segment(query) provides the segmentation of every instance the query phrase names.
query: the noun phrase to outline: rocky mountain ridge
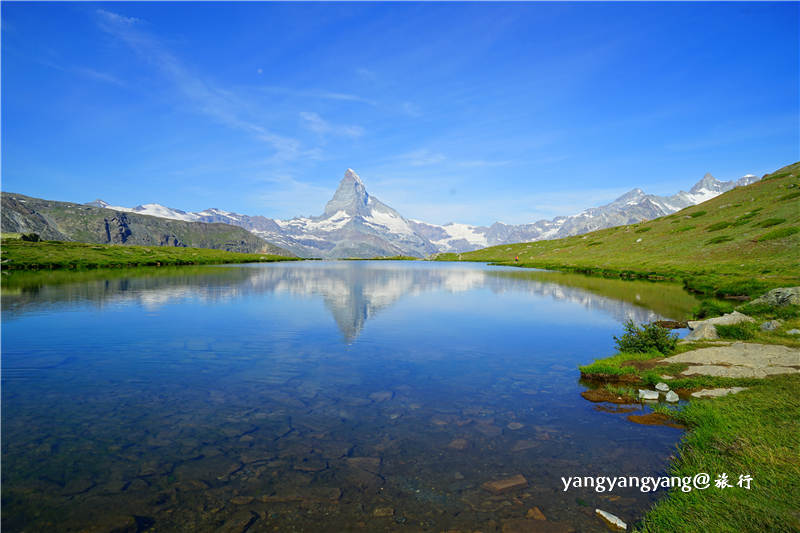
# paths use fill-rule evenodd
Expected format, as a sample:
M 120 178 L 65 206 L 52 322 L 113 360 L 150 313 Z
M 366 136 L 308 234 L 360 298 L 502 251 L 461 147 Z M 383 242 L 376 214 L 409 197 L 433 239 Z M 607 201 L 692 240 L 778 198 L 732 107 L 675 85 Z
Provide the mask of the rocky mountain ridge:
M 19 233 L 36 233 L 44 240 L 72 241 L 103 244 L 191 247 L 217 249 L 239 252 L 291 255 L 288 251 L 275 246 L 241 227 L 224 223 L 203 223 L 170 217 L 148 215 L 132 210 L 121 210 L 74 203 L 45 200 L 12 193 L 2 192 L 0 226 L 2 232 Z
M 736 181 L 719 181 L 708 173 L 688 191 L 682 191 L 670 196 L 651 195 L 638 188 L 633 189 L 606 205 L 590 208 L 571 216 L 561 216 L 528 224 L 510 225 L 497 222 L 488 227 L 454 223 L 439 225 L 408 219 L 367 192 L 363 182 L 355 171 L 348 168 L 335 193 L 320 216 L 281 220 L 260 216 L 249 216 L 214 208 L 192 213 L 166 207 L 159 204 L 146 204 L 131 208 L 112 206 L 99 199 L 86 205 L 194 222 L 223 223 L 239 226 L 268 241 L 287 249 L 300 256 L 332 258 L 407 255 L 421 257 L 440 252 L 465 252 L 492 245 L 561 238 L 615 226 L 635 223 L 667 215 L 689 206 L 703 202 L 731 189 L 758 181 L 756 176 L 749 174 Z

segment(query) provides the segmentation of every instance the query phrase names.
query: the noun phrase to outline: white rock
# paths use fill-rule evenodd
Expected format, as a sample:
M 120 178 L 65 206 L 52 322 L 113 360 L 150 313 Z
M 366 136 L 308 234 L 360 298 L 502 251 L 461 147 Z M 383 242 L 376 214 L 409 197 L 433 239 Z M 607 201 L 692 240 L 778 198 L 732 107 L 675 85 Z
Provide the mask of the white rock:
M 656 391 L 654 391 L 639 389 L 639 400 L 659 400 L 659 393 Z
M 673 391 L 668 391 L 665 398 L 667 402 L 674 403 L 679 401 L 679 396 Z
M 610 526 L 619 530 L 623 531 L 627 530 L 627 524 L 618 517 L 612 514 L 602 510 L 596 509 L 596 513 Z
M 788 330 L 786 333 L 790 335 L 800 335 L 800 329 L 790 329 L 792 330 Z
M 688 321 L 689 328 L 694 330 L 702 324 L 721 325 L 731 325 L 743 322 L 755 322 L 754 319 L 737 311 L 732 311 L 734 312 L 718 317 L 716 317 L 700 321 Z
M 670 388 L 666 383 L 660 382 L 656 384 L 655 389 L 662 392 L 666 392 L 670 390 Z

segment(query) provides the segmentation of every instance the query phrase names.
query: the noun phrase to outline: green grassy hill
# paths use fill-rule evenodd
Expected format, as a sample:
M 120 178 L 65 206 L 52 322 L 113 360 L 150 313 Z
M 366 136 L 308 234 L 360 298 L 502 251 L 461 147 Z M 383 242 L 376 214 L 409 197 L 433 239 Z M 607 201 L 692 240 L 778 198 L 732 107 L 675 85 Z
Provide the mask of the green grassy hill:
M 265 262 L 296 260 L 300 258 L 263 254 L 257 254 L 230 252 L 222 250 L 164 246 L 108 245 L 53 241 L 27 242 L 4 234 L 0 246 L 0 267 L 4 271 L 15 270 L 110 268 L 144 266 L 189 265 L 232 263 Z
M 779 169 L 751 185 L 734 189 L 708 201 L 665 217 L 633 225 L 615 227 L 564 239 L 496 246 L 462 254 L 439 254 L 438 260 L 485 261 L 558 270 L 568 270 L 600 275 L 680 279 L 691 289 L 710 294 L 725 295 L 753 295 L 775 286 L 800 284 L 800 162 Z

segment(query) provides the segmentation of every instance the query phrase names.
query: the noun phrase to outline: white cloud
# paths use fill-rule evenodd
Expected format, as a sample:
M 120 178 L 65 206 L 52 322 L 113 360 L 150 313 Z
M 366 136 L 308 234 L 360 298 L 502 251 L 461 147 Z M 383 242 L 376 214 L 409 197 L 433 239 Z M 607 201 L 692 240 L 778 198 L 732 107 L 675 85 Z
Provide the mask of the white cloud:
M 446 156 L 440 153 L 431 151 L 427 149 L 420 149 L 408 153 L 402 154 L 396 158 L 403 161 L 410 166 L 426 166 L 440 163 L 446 160 Z
M 305 121 L 305 125 L 312 131 L 321 135 L 325 135 L 329 134 L 352 137 L 358 137 L 364 134 L 364 130 L 360 126 L 348 125 L 335 125 L 323 119 L 318 113 L 312 112 L 300 112 L 300 117 Z

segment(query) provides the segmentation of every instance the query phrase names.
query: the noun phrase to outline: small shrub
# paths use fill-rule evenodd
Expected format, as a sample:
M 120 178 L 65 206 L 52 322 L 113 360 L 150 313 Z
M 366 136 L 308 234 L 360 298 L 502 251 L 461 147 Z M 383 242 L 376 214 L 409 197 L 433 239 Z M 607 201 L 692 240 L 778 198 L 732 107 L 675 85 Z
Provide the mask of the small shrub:
M 720 316 L 732 312 L 734 308 L 731 303 L 712 300 L 702 300 L 700 304 L 692 309 L 692 316 L 696 319 L 702 319 Z
M 644 227 L 636 230 L 635 229 L 635 233 L 644 233 L 649 231 L 653 228 L 651 227 Z
M 707 231 L 711 231 L 709 232 L 721 230 L 731 226 L 731 223 L 726 221 L 722 221 L 724 222 L 719 222 L 711 225 L 707 227 Z
M 800 228 L 794 227 L 783 228 L 774 230 L 763 235 L 757 239 L 760 242 L 782 238 L 790 236 L 800 232 Z
M 742 323 L 727 325 L 716 325 L 715 327 L 718 334 L 721 338 L 736 340 L 749 340 L 755 337 L 755 334 L 758 328 L 757 324 L 750 322 L 742 322 Z
M 40 242 L 40 236 L 36 233 L 26 233 L 28 234 L 23 234 L 19 237 L 22 241 L 33 242 Z
M 594 241 L 589 243 L 588 242 L 587 246 L 594 246 L 602 244 L 602 242 L 600 241 Z
M 706 244 L 717 244 L 734 240 L 733 237 L 726 235 L 722 235 L 715 237 L 706 241 Z
M 697 226 L 692 225 L 688 226 L 682 227 L 674 231 L 679 232 L 683 232 L 688 231 L 695 228 Z
M 689 214 L 690 217 L 695 218 L 705 215 L 707 212 L 706 210 L 702 210 L 700 211 L 699 211 L 692 213 Z
M 674 351 L 677 345 L 678 340 L 678 336 L 672 333 L 668 330 L 656 324 L 646 324 L 642 326 L 637 326 L 633 320 L 629 320 L 624 325 L 625 333 L 620 337 L 613 336 L 617 347 L 620 352 L 633 353 L 643 353 L 657 351 L 665 355 Z
M 782 201 L 794 199 L 800 197 L 800 191 L 796 191 L 782 196 L 777 199 L 780 201 Z
M 758 214 L 752 212 L 738 217 L 732 224 L 732 226 L 737 227 L 748 223 Z
M 786 221 L 786 219 L 780 218 L 772 218 L 765 220 L 757 224 L 757 226 L 764 228 L 771 227 L 782 223 Z

